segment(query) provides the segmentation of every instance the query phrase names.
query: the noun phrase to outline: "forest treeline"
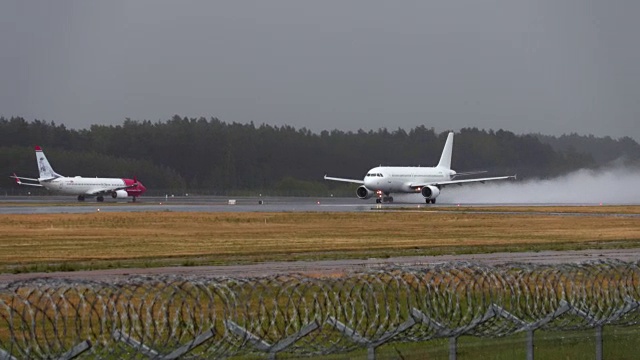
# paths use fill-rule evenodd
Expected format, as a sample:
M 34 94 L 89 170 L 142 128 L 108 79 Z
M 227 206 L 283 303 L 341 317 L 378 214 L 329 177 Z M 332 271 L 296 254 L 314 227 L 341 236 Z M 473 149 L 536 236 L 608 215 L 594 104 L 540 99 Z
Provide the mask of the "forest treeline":
M 75 130 L 50 122 L 38 120 L 28 121 L 20 117 L 0 118 L 0 167 L 7 176 L 14 172 L 24 176 L 37 176 L 33 147 L 40 144 L 57 172 L 66 175 L 128 177 L 137 176 L 150 190 L 218 194 L 260 191 L 297 195 L 303 194 L 318 195 L 353 188 L 322 180 L 323 174 L 361 179 L 369 168 L 379 165 L 434 166 L 438 162 L 447 132 L 438 133 L 432 128 L 421 126 L 410 129 L 347 132 L 336 130 L 313 133 L 307 129 L 284 126 L 227 123 L 216 118 L 189 118 L 177 116 L 160 122 L 126 120 L 120 125 L 93 125 L 88 129 Z M 555 137 L 537 134 L 517 135 L 505 130 L 489 131 L 465 127 L 455 136 L 452 164 L 457 171 L 489 170 L 489 175 L 517 174 L 521 177 L 551 177 L 582 168 L 594 168 L 619 159 L 634 166 L 640 165 L 640 145 L 632 139 L 570 135 Z M 3 187 L 10 187 L 9 177 Z

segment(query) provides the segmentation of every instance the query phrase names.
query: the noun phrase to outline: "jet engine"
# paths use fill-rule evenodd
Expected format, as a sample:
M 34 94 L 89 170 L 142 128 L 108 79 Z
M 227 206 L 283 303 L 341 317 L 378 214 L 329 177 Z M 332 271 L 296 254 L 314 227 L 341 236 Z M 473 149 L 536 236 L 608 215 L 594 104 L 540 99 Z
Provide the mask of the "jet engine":
M 111 193 L 112 198 L 116 199 L 117 198 L 126 198 L 129 196 L 127 192 L 128 191 L 122 190 L 117 190 Z
M 372 197 L 375 193 L 364 186 L 361 186 L 357 188 L 356 193 L 357 197 L 361 199 L 368 199 Z
M 440 194 L 440 190 L 438 187 L 432 186 L 426 186 L 421 189 L 421 193 L 424 198 L 427 199 L 434 199 Z

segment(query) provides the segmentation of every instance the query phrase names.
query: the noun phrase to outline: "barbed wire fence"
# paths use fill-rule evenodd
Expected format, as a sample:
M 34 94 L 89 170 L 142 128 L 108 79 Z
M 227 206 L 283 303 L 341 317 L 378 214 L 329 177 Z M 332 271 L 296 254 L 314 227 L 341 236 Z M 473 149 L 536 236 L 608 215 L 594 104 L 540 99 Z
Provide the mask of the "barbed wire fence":
M 345 353 L 364 348 L 370 359 L 375 358 L 377 347 L 390 342 L 424 342 L 439 338 L 449 338 L 450 359 L 456 357 L 459 336 L 499 337 L 520 333 L 527 333 L 527 357 L 533 358 L 534 331 L 542 329 L 562 331 L 596 329 L 596 358 L 602 358 L 602 326 L 636 325 L 640 319 L 640 267 L 638 262 L 599 261 L 576 264 L 550 265 L 513 264 L 492 267 L 464 262 L 422 266 L 392 266 L 331 276 L 291 275 L 240 278 L 228 277 L 187 277 L 183 276 L 135 277 L 110 281 L 88 281 L 45 279 L 15 282 L 0 289 L 0 359 L 144 358 L 163 359 L 190 358 L 225 358 L 261 354 L 267 358 L 276 358 L 280 352 L 297 357 Z

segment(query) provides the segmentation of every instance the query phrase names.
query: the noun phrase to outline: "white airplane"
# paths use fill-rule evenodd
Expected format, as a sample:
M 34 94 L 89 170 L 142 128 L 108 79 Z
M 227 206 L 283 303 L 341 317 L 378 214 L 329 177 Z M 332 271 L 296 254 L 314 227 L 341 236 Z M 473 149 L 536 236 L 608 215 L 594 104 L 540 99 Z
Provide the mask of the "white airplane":
M 77 195 L 78 201 L 84 201 L 86 197 L 96 197 L 97 202 L 104 202 L 104 195 L 109 195 L 113 198 L 123 198 L 132 197 L 135 203 L 137 197 L 143 194 L 146 190 L 145 186 L 136 179 L 112 178 L 108 178 L 66 177 L 59 174 L 53 170 L 40 146 L 35 147 L 36 158 L 39 171 L 39 178 L 32 178 L 18 177 L 15 173 L 10 177 L 15 179 L 17 184 L 22 185 L 38 187 L 43 187 L 51 191 L 64 194 Z M 32 182 L 23 182 L 23 180 Z
M 449 132 L 438 166 L 432 167 L 408 167 L 386 166 L 375 167 L 368 171 L 363 180 L 348 179 L 324 176 L 325 180 L 339 181 L 360 184 L 356 191 L 357 198 L 368 199 L 375 195 L 376 203 L 393 202 L 393 198 L 390 193 L 421 193 L 427 203 L 435 204 L 437 198 L 442 188 L 448 185 L 459 185 L 478 182 L 482 183 L 489 181 L 515 179 L 517 176 L 509 176 L 469 179 L 453 180 L 457 176 L 477 174 L 483 172 L 476 172 L 458 173 L 450 168 L 454 133 Z

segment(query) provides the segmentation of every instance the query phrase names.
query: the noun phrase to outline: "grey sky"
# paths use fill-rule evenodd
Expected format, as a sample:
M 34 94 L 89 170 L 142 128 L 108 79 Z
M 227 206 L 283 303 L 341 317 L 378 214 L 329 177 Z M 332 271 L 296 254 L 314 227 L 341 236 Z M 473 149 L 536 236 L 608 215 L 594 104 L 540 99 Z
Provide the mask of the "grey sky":
M 470 127 L 560 135 L 572 132 L 616 137 L 631 136 L 640 142 L 640 49 L 637 38 L 640 33 L 640 1 L 592 0 L 329 1 L 44 1 L 7 0 L 0 2 L 0 115 L 51 120 L 76 129 L 95 124 L 121 124 L 125 117 L 155 121 L 169 119 L 172 115 L 216 117 L 228 122 L 249 122 L 306 127 L 314 131 L 336 128 L 346 130 L 428 126 L 440 131 Z

